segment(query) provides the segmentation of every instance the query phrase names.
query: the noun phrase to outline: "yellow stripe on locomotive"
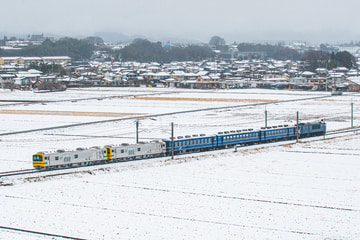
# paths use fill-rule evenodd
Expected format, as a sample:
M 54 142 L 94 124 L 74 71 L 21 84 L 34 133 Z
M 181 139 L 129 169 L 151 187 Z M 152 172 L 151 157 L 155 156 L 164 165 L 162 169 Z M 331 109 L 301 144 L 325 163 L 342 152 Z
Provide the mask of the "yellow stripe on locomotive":
M 33 157 L 33 167 L 36 168 L 44 168 L 46 163 L 45 162 L 45 158 L 44 154 L 38 153 L 39 154 L 34 154 Z

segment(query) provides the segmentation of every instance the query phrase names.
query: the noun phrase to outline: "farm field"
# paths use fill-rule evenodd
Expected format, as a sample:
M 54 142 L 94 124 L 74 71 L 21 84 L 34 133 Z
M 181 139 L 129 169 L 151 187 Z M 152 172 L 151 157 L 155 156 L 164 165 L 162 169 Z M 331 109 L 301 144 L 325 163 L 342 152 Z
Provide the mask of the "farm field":
M 304 139 L 296 144 L 292 141 L 239 148 L 237 152 L 232 149 L 176 156 L 173 161 L 170 157 L 90 167 L 69 175 L 47 178 L 35 177 L 30 180 L 17 177 L 0 180 L 10 182 L 12 186 L 0 187 L 0 201 L 3 205 L 0 217 L 0 239 L 54 239 L 50 236 L 20 232 L 3 228 L 10 227 L 87 239 L 325 239 L 359 239 L 360 205 L 360 158 L 359 135 L 355 132 L 336 138 L 332 136 Z M 31 157 L 35 152 L 82 147 L 103 146 L 107 144 L 135 143 L 135 121 L 139 119 L 139 136 L 141 141 L 159 140 L 171 137 L 170 123 L 175 123 L 175 136 L 198 134 L 215 134 L 222 131 L 252 128 L 256 129 L 264 126 L 266 109 L 268 126 L 296 123 L 296 112 L 299 112 L 300 122 L 326 120 L 328 131 L 351 127 L 350 105 L 354 103 L 353 126 L 360 126 L 360 100 L 358 94 L 346 93 L 341 96 L 331 97 L 330 93 L 249 89 L 241 90 L 208 90 L 137 88 L 91 88 L 87 89 L 69 89 L 64 92 L 49 93 L 15 92 L 0 90 L 0 172 L 32 168 Z

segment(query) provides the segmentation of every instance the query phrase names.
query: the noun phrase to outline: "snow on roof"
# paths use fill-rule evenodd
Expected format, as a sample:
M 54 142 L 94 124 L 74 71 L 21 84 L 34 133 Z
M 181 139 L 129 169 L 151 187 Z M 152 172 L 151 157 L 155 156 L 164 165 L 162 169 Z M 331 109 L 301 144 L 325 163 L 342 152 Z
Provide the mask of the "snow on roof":
M 317 75 L 314 73 L 309 71 L 305 71 L 301 74 L 306 76 L 309 75 Z
M 360 85 L 360 77 L 356 76 L 357 77 L 351 77 L 347 78 L 348 80 L 359 85 Z
M 41 74 L 44 72 L 34 69 L 29 69 L 28 72 L 30 73 L 37 74 Z

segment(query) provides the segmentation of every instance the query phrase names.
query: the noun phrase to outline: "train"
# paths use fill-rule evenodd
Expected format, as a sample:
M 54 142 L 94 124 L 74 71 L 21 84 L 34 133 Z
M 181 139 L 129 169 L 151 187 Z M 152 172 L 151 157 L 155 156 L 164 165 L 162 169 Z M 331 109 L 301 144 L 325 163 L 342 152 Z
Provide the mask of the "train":
M 188 135 L 183 137 L 179 137 L 148 142 L 140 142 L 136 144 L 128 144 L 124 143 L 117 145 L 107 145 L 102 147 L 80 148 L 71 151 L 59 150 L 52 152 L 39 152 L 32 155 L 33 167 L 39 170 L 48 170 L 60 168 L 68 168 L 82 166 L 143 159 L 190 153 L 208 151 L 246 145 L 267 143 L 269 142 L 280 141 L 324 135 L 326 132 L 326 122 L 322 120 L 315 122 L 303 123 L 291 126 L 287 125 L 281 125 L 269 127 L 264 127 L 257 130 L 251 129 L 246 129 L 220 132 L 208 136 L 204 134 L 196 135 Z

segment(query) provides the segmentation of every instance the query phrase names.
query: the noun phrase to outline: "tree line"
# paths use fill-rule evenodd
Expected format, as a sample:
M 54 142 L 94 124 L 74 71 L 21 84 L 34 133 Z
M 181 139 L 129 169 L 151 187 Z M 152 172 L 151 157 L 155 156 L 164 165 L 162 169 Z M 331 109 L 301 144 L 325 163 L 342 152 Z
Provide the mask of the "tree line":
M 87 39 L 82 39 L 80 40 L 72 38 L 62 38 L 54 42 L 49 39 L 47 39 L 39 45 L 30 45 L 19 50 L 13 51 L 15 50 L 5 51 L 0 49 L 0 56 L 14 56 L 14 52 L 17 56 L 31 57 L 29 56 L 68 56 L 75 60 L 82 60 L 90 58 L 94 49 L 94 45 L 91 45 Z
M 124 61 L 154 62 L 164 63 L 174 61 L 200 61 L 206 59 L 210 59 L 215 57 L 215 53 L 207 47 L 200 46 L 174 47 L 169 49 L 165 49 L 160 42 L 151 42 L 147 40 L 143 39 L 135 39 L 131 44 L 119 50 L 114 52 L 116 59 L 120 59 Z
M 151 42 L 145 39 L 136 39 L 129 45 L 119 50 L 112 50 L 106 46 L 101 38 L 97 37 L 88 37 L 84 39 L 62 38 L 57 41 L 46 40 L 40 45 L 31 45 L 15 52 L 19 56 L 70 56 L 74 61 L 81 60 L 90 60 L 94 50 L 104 50 L 110 53 L 112 59 L 124 61 L 153 62 L 165 63 L 173 61 L 196 61 L 216 59 L 217 54 L 212 49 L 206 46 L 202 46 L 192 45 L 184 47 L 180 47 L 164 48 L 160 42 Z M 276 45 L 264 44 L 241 43 L 237 45 L 238 52 L 263 52 L 266 58 L 278 60 L 285 60 L 304 61 L 308 62 L 308 70 L 313 71 L 317 68 L 323 68 L 332 69 L 338 67 L 345 67 L 349 69 L 355 66 L 355 59 L 350 53 L 346 52 L 329 53 L 325 51 L 310 51 L 302 53 L 280 44 Z M 225 40 L 217 36 L 213 36 L 208 45 L 213 46 L 218 50 L 227 51 Z M 14 56 L 14 51 L 6 51 L 0 48 L 0 56 Z M 37 66 L 37 68 L 47 68 L 44 66 Z
M 348 52 L 347 51 L 343 51 L 335 53 L 334 52 L 330 53 L 321 51 L 309 51 L 305 53 L 303 60 L 309 63 L 308 70 L 315 72 L 316 69 L 319 68 L 333 69 L 339 67 L 346 67 L 347 69 L 351 69 L 355 67 L 356 66 L 356 62 L 355 57 Z

